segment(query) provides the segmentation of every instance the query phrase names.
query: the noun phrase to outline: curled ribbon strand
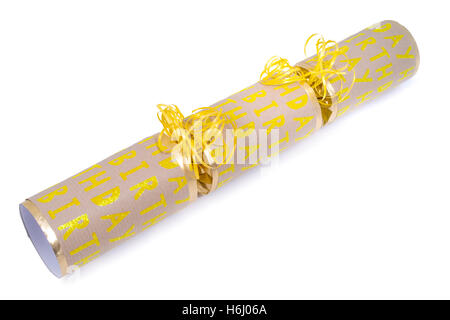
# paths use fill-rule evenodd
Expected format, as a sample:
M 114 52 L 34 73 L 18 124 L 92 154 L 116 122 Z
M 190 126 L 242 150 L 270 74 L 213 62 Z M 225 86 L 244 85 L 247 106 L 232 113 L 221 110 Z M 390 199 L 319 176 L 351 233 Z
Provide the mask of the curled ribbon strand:
M 315 47 L 316 49 L 316 57 L 312 59 L 315 63 L 311 68 L 307 68 L 300 66 L 291 66 L 287 59 L 274 56 L 269 60 L 260 76 L 261 83 L 265 85 L 281 85 L 299 82 L 308 84 L 314 91 L 321 106 L 325 108 L 330 108 L 333 103 L 334 96 L 338 96 L 338 103 L 344 100 L 349 93 L 355 81 L 355 75 L 349 90 L 343 95 L 337 93 L 333 94 L 329 93 L 328 83 L 339 81 L 341 87 L 339 92 L 342 92 L 344 82 L 346 81 L 344 76 L 348 73 L 348 63 L 339 69 L 334 67 L 336 61 L 340 55 L 346 56 L 345 52 L 341 51 L 336 41 L 326 40 L 321 36 L 317 34 L 313 34 L 307 40 L 304 47 L 304 52 L 306 57 L 307 47 L 313 38 L 318 37 Z
M 223 143 L 225 153 L 227 149 L 223 136 L 223 131 L 226 126 L 231 127 L 233 134 L 233 148 L 230 156 L 234 153 L 237 126 L 234 120 L 224 113 L 222 108 L 212 107 L 204 107 L 195 109 L 191 115 L 185 118 L 184 116 L 176 105 L 170 105 L 158 104 L 158 118 L 163 126 L 163 128 L 159 135 L 157 143 L 159 150 L 165 153 L 171 153 L 181 168 L 186 169 L 193 172 L 195 179 L 208 183 L 210 178 L 206 174 L 208 170 L 220 167 L 224 163 L 221 161 L 217 161 L 217 146 L 216 142 Z

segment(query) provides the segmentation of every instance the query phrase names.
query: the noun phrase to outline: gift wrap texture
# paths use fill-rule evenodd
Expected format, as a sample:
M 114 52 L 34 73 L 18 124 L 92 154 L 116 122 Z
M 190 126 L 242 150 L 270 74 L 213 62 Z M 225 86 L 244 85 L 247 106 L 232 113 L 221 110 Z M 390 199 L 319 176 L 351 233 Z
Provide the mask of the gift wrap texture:
M 159 134 L 151 136 L 30 198 L 20 205 L 21 216 L 28 233 L 38 252 L 50 270 L 59 278 L 67 273 L 71 265 L 81 266 L 97 258 L 103 253 L 138 233 L 153 226 L 168 215 L 177 211 L 196 198 L 192 193 L 191 182 L 185 171 L 171 158 L 170 153 L 161 152 L 157 143 Z M 239 133 L 233 159 L 241 159 L 217 167 L 218 175 L 217 189 L 247 170 L 258 165 L 260 143 L 266 143 L 269 150 L 274 149 L 270 156 L 277 154 L 296 142 L 303 139 L 340 116 L 396 86 L 416 73 L 419 63 L 419 55 L 417 45 L 408 30 L 395 21 L 384 21 L 357 33 L 338 43 L 342 55 L 336 61 L 336 67 L 347 66 L 345 81 L 328 82 L 327 89 L 338 97 L 326 117 L 313 90 L 306 84 L 298 82 L 276 86 L 256 83 L 211 106 L 220 108 L 236 123 Z M 268 135 L 267 141 L 258 141 L 253 145 L 238 143 L 260 129 L 265 129 Z M 297 65 L 307 68 L 316 62 L 316 56 L 302 61 Z M 274 136 L 270 134 L 275 128 L 278 134 Z M 250 157 L 257 161 L 247 161 Z

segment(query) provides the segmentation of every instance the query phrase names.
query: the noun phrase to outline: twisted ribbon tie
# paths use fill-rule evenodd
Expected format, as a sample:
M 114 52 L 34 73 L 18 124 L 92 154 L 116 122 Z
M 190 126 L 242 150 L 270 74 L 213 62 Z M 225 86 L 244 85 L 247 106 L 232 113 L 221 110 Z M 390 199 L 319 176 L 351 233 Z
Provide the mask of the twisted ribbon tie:
M 228 163 L 233 154 L 236 143 L 236 138 L 237 126 L 234 120 L 224 113 L 222 108 L 212 107 L 204 107 L 195 109 L 191 115 L 185 118 L 184 116 L 176 105 L 170 105 L 158 104 L 158 119 L 164 127 L 158 137 L 157 145 L 160 151 L 167 153 L 171 153 L 172 158 L 184 171 L 186 176 L 189 180 L 190 200 L 194 200 L 200 194 L 206 194 L 211 192 L 217 187 L 218 179 L 218 173 L 217 168 L 224 164 Z M 228 146 L 224 138 L 223 132 L 225 128 L 232 130 L 233 134 L 232 150 L 228 154 Z
M 331 114 L 333 112 L 336 117 L 336 111 L 329 111 L 333 108 L 336 108 L 337 104 L 343 101 L 351 91 L 356 79 L 354 70 L 353 73 L 353 80 L 349 88 L 345 94 L 341 94 L 343 91 L 345 80 L 345 75 L 347 74 L 349 65 L 348 63 L 340 68 L 335 68 L 334 66 L 339 56 L 342 55 L 347 59 L 347 55 L 339 47 L 336 41 L 326 40 L 321 35 L 314 34 L 307 39 L 304 48 L 304 53 L 307 57 L 307 49 L 308 45 L 313 38 L 318 37 L 316 44 L 316 56 L 311 60 L 315 64 L 304 64 L 291 66 L 287 59 L 281 58 L 276 56 L 271 58 L 266 64 L 264 69 L 260 76 L 260 82 L 265 85 L 271 85 L 276 86 L 299 82 L 307 85 L 312 88 L 321 108 L 323 119 L 323 125 L 334 119 Z M 340 82 L 340 88 L 337 92 L 330 83 Z

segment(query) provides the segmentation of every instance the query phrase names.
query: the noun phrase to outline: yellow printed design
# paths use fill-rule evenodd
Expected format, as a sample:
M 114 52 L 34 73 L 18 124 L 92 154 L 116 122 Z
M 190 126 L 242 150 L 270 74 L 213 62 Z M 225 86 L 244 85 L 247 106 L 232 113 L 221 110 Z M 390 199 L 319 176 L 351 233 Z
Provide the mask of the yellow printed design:
M 112 223 L 111 224 L 106 230 L 107 232 L 111 232 L 118 224 L 122 222 L 122 220 L 126 218 L 130 213 L 130 211 L 125 212 L 107 215 L 101 217 L 102 220 L 108 220 Z
M 183 177 L 179 177 L 169 178 L 168 181 L 170 182 L 174 182 L 177 184 L 177 188 L 173 191 L 173 194 L 176 195 L 187 185 L 187 181 L 186 177 L 182 176 Z M 175 200 L 175 203 L 178 204 L 185 203 L 183 202 L 189 201 L 190 197 L 189 196 L 183 199 Z

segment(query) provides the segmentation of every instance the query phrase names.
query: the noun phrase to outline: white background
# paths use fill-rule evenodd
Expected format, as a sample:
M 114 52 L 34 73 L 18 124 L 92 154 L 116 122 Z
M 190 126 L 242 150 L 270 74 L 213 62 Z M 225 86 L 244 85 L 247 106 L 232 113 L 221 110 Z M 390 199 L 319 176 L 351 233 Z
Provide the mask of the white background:
M 0 161 L 1 231 L 0 298 L 237 298 L 296 298 L 450 298 L 449 119 L 448 17 L 441 1 L 275 1 L 16 1 L 0 2 Z M 175 103 L 188 115 L 195 107 L 207 106 L 256 81 L 267 59 L 274 55 L 286 57 L 293 63 L 303 59 L 303 43 L 310 34 L 320 32 L 330 39 L 339 40 L 384 19 L 394 19 L 407 27 L 416 39 L 421 53 L 421 65 L 416 76 L 382 97 L 349 114 L 283 153 L 278 164 L 266 170 L 257 169 L 193 204 L 81 269 L 80 277 L 59 280 L 47 271 L 28 238 L 19 217 L 18 204 L 28 197 L 54 184 L 159 130 L 155 104 Z

